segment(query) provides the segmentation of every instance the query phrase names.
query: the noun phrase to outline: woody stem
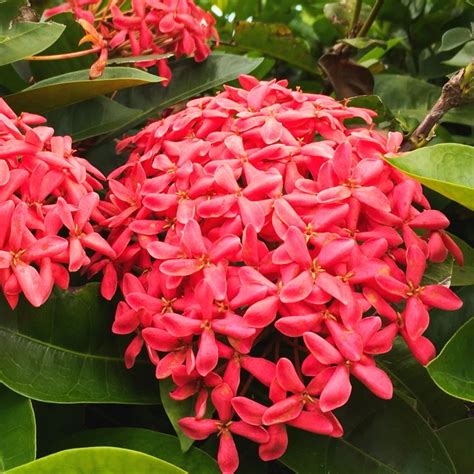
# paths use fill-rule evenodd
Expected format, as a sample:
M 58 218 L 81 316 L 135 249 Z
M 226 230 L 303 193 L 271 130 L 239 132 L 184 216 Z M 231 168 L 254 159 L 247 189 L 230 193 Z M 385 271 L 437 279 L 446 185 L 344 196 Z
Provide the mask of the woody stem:
M 438 125 L 442 118 L 450 109 L 458 106 L 465 102 L 470 90 L 472 87 L 472 78 L 473 62 L 464 68 L 456 72 L 442 88 L 442 93 L 434 105 L 426 116 L 401 147 L 400 151 L 406 152 L 424 146 L 432 138 L 435 127 Z

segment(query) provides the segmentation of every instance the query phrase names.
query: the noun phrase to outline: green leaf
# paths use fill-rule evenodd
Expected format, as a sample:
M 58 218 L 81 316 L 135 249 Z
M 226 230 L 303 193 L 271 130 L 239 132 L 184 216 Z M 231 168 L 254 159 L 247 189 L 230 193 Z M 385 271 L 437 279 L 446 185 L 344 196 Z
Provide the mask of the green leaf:
M 384 48 L 379 46 L 373 48 L 362 56 L 358 61 L 360 65 L 366 65 L 367 62 L 380 60 L 386 53 L 399 44 L 403 42 L 403 38 L 401 37 L 390 38 L 386 43 Z
M 454 266 L 454 259 L 449 255 L 444 262 L 440 263 L 434 263 L 428 262 L 427 267 L 422 279 L 422 285 L 437 284 L 442 285 L 448 287 L 450 287 L 452 283 L 452 278 Z
M 161 402 L 170 421 L 178 437 L 182 452 L 188 451 L 191 447 L 194 441 L 183 433 L 179 426 L 178 422 L 181 418 L 189 416 L 194 416 L 194 408 L 193 397 L 181 401 L 177 401 L 171 398 L 169 394 L 174 388 L 175 386 L 172 380 L 170 378 L 161 380 L 159 384 L 160 386 Z
M 463 254 L 464 258 L 464 264 L 461 268 L 456 264 L 454 264 L 451 285 L 454 286 L 461 286 L 474 285 L 474 249 L 468 244 L 458 237 L 454 235 L 450 234 L 450 235 L 460 248 Z
M 6 387 L 0 384 L 0 471 L 3 472 L 1 467 L 6 470 L 34 460 L 36 455 L 36 430 L 34 413 L 30 400 L 19 395 L 13 392 Z
M 385 158 L 388 162 L 401 171 L 417 180 L 426 186 L 474 211 L 474 148 L 468 145 L 454 144 L 439 144 L 418 149 L 394 158 Z
M 52 45 L 42 52 L 42 55 L 54 55 L 90 49 L 91 45 L 87 44 L 79 45 L 78 43 L 85 34 L 85 32 L 78 22 L 74 18 L 72 13 L 63 13 L 53 17 L 56 23 L 64 24 L 65 28 L 63 33 Z M 98 56 L 97 54 L 94 54 L 75 58 L 45 61 L 30 61 L 29 64 L 33 77 L 37 81 L 64 74 L 74 71 L 85 70 L 89 69 Z
M 174 465 L 178 466 L 192 474 L 218 474 L 220 471 L 215 460 L 202 450 L 194 447 L 190 449 L 187 453 L 183 453 L 180 447 L 180 443 L 176 437 L 166 434 L 146 429 L 136 428 L 105 428 L 79 432 L 59 442 L 60 449 L 69 448 L 87 447 L 96 445 L 120 447 L 139 451 L 157 457 Z
M 474 437 L 474 418 L 467 418 L 445 426 L 436 432 L 444 444 L 456 468 L 457 474 L 472 474 L 473 462 L 473 454 L 472 450 Z
M 445 32 L 442 37 L 440 49 L 439 47 L 438 52 L 444 51 L 448 51 L 456 48 L 464 44 L 473 38 L 470 29 L 461 27 L 455 27 Z
M 16 92 L 28 86 L 28 84 L 20 77 L 11 64 L 9 64 L 4 66 L 0 66 L 0 87 L 5 88 L 7 93 Z M 0 91 L 0 95 L 3 95 Z
M 150 54 L 138 56 L 118 57 L 108 59 L 107 64 L 132 64 L 138 62 L 148 61 L 173 57 L 175 55 L 172 53 L 167 53 L 163 54 Z
M 132 370 L 124 368 L 123 349 L 118 343 L 126 342 L 111 334 L 114 306 L 101 298 L 98 284 L 91 283 L 85 286 L 68 291 L 55 291 L 46 304 L 39 308 L 34 308 L 22 300 L 15 311 L 11 311 L 5 302 L 0 305 L 0 381 L 15 391 L 35 400 L 59 403 L 114 403 L 147 404 L 159 403 L 158 384 L 154 378 L 151 364 L 139 360 Z
M 93 80 L 88 79 L 88 70 L 77 71 L 43 80 L 20 92 L 10 95 L 5 98 L 11 107 L 17 111 L 44 112 L 57 108 L 86 100 L 118 90 L 150 83 L 157 83 L 163 79 L 138 69 L 123 67 L 112 67 L 106 69 L 101 77 Z
M 83 140 L 107 133 L 120 127 L 125 123 L 132 120 L 140 114 L 139 110 L 128 108 L 112 100 L 105 97 L 98 97 L 93 99 L 64 107 L 65 108 L 56 109 L 45 114 L 49 125 L 53 127 L 57 135 L 67 135 L 72 136 L 73 141 Z
M 359 107 L 371 109 L 377 113 L 377 116 L 373 119 L 375 123 L 380 124 L 384 122 L 392 127 L 395 127 L 396 120 L 389 108 L 385 104 L 379 96 L 373 95 L 365 95 L 361 96 L 355 96 L 348 99 L 347 105 L 351 107 Z
M 57 40 L 64 30 L 65 26 L 55 23 L 18 22 L 13 24 L 11 28 L 6 30 L 0 31 L 0 66 L 12 63 L 20 60 L 28 56 L 37 54 L 45 49 Z
M 464 45 L 462 49 L 454 56 L 448 60 L 442 62 L 445 64 L 451 66 L 460 67 L 464 67 L 468 65 L 473 60 L 474 54 L 474 41 L 470 41 Z
M 438 309 L 434 309 L 430 310 L 430 324 L 425 334 L 427 338 L 431 340 L 439 352 L 459 328 L 469 320 L 474 314 L 474 286 L 460 288 L 456 293 L 463 302 L 463 306 L 458 311 L 446 311 Z
M 341 42 L 357 49 L 364 49 L 370 46 L 375 45 L 385 45 L 385 41 L 378 40 L 371 38 L 355 37 L 357 38 L 345 38 L 339 41 Z
M 472 362 L 474 359 L 474 345 L 472 342 L 474 339 L 474 318 L 471 318 L 454 334 L 440 353 L 427 367 L 429 373 L 436 384 L 447 393 L 458 398 L 474 402 L 474 365 Z
M 318 436 L 299 430 L 290 430 L 288 450 L 281 460 L 284 464 L 300 474 L 322 474 L 333 473 L 356 474 L 362 473 L 367 474 L 423 473 L 440 474 L 455 473 L 454 467 L 443 445 L 435 433 L 418 413 L 398 397 L 388 401 L 381 400 L 367 394 L 367 388 L 353 390 L 349 404 L 338 412 L 345 430 L 345 436 L 340 440 L 323 436 Z
M 265 54 L 274 58 L 282 60 L 296 67 L 300 68 L 313 74 L 320 75 L 317 65 L 317 59 L 313 57 L 306 42 L 300 38 L 294 36 L 291 30 L 285 24 L 275 24 L 255 22 L 240 22 L 236 28 L 233 42 L 237 47 L 247 51 L 254 50 L 258 50 Z
M 185 471 L 164 461 L 142 453 L 126 449 L 107 447 L 91 447 L 61 451 L 8 471 L 8 474 L 78 474 L 89 473 L 112 474 L 148 473 L 171 474 L 183 474 Z
M 462 402 L 446 394 L 433 382 L 426 369 L 416 360 L 408 349 L 401 337 L 395 339 L 392 350 L 388 353 L 381 355 L 377 358 L 378 365 L 390 376 L 395 388 L 414 401 L 414 407 L 423 418 L 432 426 L 436 428 L 460 419 L 466 416 L 467 412 L 466 408 Z
M 355 446 L 343 439 L 335 440 L 325 436 L 314 435 L 303 431 L 289 428 L 289 445 L 287 451 L 279 461 L 298 474 L 325 474 L 329 473 L 346 474 L 386 474 L 395 474 L 399 472 L 368 454 L 360 450 Z
M 197 63 L 191 58 L 178 61 L 171 65 L 173 78 L 167 87 L 158 87 L 154 84 L 126 90 L 117 94 L 116 100 L 129 108 L 138 109 L 142 111 L 140 116 L 123 124 L 124 125 L 110 134 L 116 135 L 125 130 L 129 129 L 150 117 L 171 106 L 235 79 L 242 74 L 249 74 L 262 63 L 262 58 L 250 58 L 234 55 L 213 53 L 203 63 Z
M 424 118 L 441 94 L 441 88 L 419 79 L 404 75 L 390 74 L 380 74 L 375 76 L 375 84 L 374 93 L 380 96 L 386 105 L 391 109 L 394 114 L 399 115 L 403 118 L 411 118 L 420 121 Z M 443 116 L 442 121 L 456 123 L 470 126 L 474 126 L 474 105 L 468 104 L 453 109 Z

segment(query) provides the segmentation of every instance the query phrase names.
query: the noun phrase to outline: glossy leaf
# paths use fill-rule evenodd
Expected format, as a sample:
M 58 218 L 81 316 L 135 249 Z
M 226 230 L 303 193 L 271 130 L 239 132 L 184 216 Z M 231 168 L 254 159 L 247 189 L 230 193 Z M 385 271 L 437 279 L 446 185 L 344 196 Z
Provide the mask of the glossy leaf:
M 456 468 L 457 474 L 472 474 L 473 462 L 473 451 L 472 451 L 474 436 L 474 418 L 466 418 L 446 426 L 437 431 L 437 433 L 445 446 Z
M 72 13 L 63 13 L 58 15 L 54 16 L 54 21 L 65 26 L 63 34 L 49 47 L 40 54 L 45 55 L 53 55 L 90 49 L 90 43 L 86 43 L 82 45 L 77 44 L 85 34 L 84 30 L 74 18 Z M 76 58 L 45 61 L 30 61 L 29 64 L 32 74 L 37 82 L 47 78 L 64 74 L 74 71 L 84 70 L 89 69 L 98 56 L 97 54 L 93 54 Z
M 8 93 L 16 92 L 28 86 L 28 84 L 20 77 L 11 64 L 7 64 L 9 65 L 0 66 L 0 95 L 4 95 Z M 5 90 L 5 94 L 2 94 L 4 88 Z
M 165 54 L 150 54 L 138 56 L 118 57 L 108 59 L 107 64 L 131 64 L 139 62 L 150 61 L 160 59 L 169 58 L 175 56 L 171 53 L 167 53 Z
M 361 96 L 357 96 L 351 97 L 348 101 L 348 106 L 353 107 L 359 107 L 371 109 L 377 113 L 377 116 L 373 118 L 374 122 L 380 126 L 382 125 L 394 127 L 396 122 L 395 118 L 389 108 L 385 104 L 379 96 L 373 95 L 363 95 Z
M 35 418 L 32 406 L 30 400 L 19 395 L 0 384 L 0 471 L 10 469 L 20 465 L 34 460 L 36 455 L 36 433 Z
M 417 180 L 426 186 L 474 211 L 474 148 L 466 145 L 456 144 L 439 144 L 429 147 L 421 148 L 394 158 L 386 158 L 388 162 L 401 171 Z
M 416 410 L 432 426 L 436 428 L 460 419 L 466 416 L 467 412 L 466 408 L 462 402 L 446 394 L 435 384 L 427 372 L 426 368 L 418 362 L 407 348 L 405 342 L 400 338 L 396 338 L 392 350 L 388 353 L 380 355 L 377 359 L 379 366 L 388 373 L 395 387 L 412 401 Z
M 451 285 L 456 286 L 474 285 L 474 249 L 468 244 L 458 237 L 454 235 L 450 234 L 460 248 L 463 253 L 464 259 L 464 264 L 461 268 L 456 264 L 454 264 Z
M 123 123 L 133 120 L 140 112 L 139 110 L 131 109 L 105 97 L 98 97 L 93 99 L 64 107 L 65 108 L 56 109 L 45 114 L 48 120 L 48 124 L 54 128 L 57 135 L 67 135 L 72 136 L 73 141 L 78 141 L 104 134 L 122 126 Z
M 142 110 L 139 116 L 125 123 L 111 134 L 115 135 L 132 127 L 163 110 L 173 105 L 191 98 L 205 91 L 237 78 L 241 74 L 248 74 L 261 64 L 262 58 L 248 58 L 236 55 L 222 54 L 213 54 L 201 63 L 196 63 L 191 58 L 178 61 L 171 66 L 173 78 L 167 87 L 159 87 L 154 84 L 126 90 L 117 94 L 116 100 L 130 108 Z
M 7 96 L 6 99 L 10 106 L 17 111 L 44 112 L 60 107 L 76 103 L 118 90 L 150 83 L 159 83 L 161 78 L 138 69 L 123 67 L 112 67 L 106 69 L 101 77 L 90 81 L 88 77 L 89 70 L 77 71 L 43 80 L 18 93 Z
M 348 405 L 338 412 L 345 430 L 345 436 L 340 440 L 315 435 L 302 431 L 290 430 L 289 447 L 282 459 L 283 463 L 300 474 L 326 474 L 330 472 L 349 474 L 363 473 L 368 474 L 425 473 L 440 474 L 455 473 L 454 467 L 443 445 L 436 434 L 419 414 L 398 397 L 388 401 L 384 401 L 376 398 L 357 386 Z
M 470 318 L 452 337 L 440 353 L 428 366 L 428 371 L 434 381 L 442 390 L 451 395 L 458 398 L 474 402 L 474 365 L 472 362 L 474 359 L 474 345 L 472 342 L 474 339 L 474 318 Z
M 194 447 L 190 449 L 187 453 L 182 453 L 178 439 L 174 436 L 146 429 L 134 428 L 105 428 L 79 432 L 59 442 L 60 449 L 69 448 L 87 447 L 97 445 L 119 447 L 139 451 L 159 458 L 172 464 L 180 467 L 190 473 L 195 474 L 219 474 L 219 470 L 216 461 L 207 454 L 199 449 Z
M 19 22 L 13 24 L 9 29 L 0 29 L 0 66 L 12 63 L 20 60 L 28 56 L 34 55 L 42 51 L 55 42 L 66 28 L 62 25 L 54 23 Z
M 460 51 L 456 53 L 456 55 L 443 63 L 450 66 L 459 67 L 463 67 L 469 64 L 472 60 L 474 56 L 474 41 L 470 41 L 466 43 Z
M 369 64 L 379 60 L 389 51 L 403 41 L 403 37 L 396 37 L 394 38 L 390 38 L 386 43 L 384 47 L 378 46 L 374 47 L 366 53 L 358 60 L 359 64 L 369 67 Z
M 5 302 L 1 304 L 0 321 L 0 381 L 15 391 L 36 400 L 60 403 L 114 403 L 147 404 L 160 403 L 158 385 L 154 380 L 152 366 L 148 363 L 138 361 L 134 369 L 128 370 L 124 367 L 122 347 L 118 347 L 118 338 L 110 332 L 115 307 L 101 298 L 98 284 L 92 283 L 80 288 L 63 292 L 55 291 L 46 304 L 36 310 L 23 300 L 15 311 L 10 311 Z
M 151 472 L 163 474 L 183 474 L 185 471 L 164 461 L 142 453 L 126 449 L 107 447 L 91 447 L 61 451 L 8 471 L 8 474 L 66 474 L 78 474 L 87 473 L 114 474 L 144 473 Z
M 341 40 L 341 42 L 357 49 L 364 49 L 370 46 L 377 45 L 383 45 L 386 43 L 383 41 L 377 40 L 372 38 L 362 37 L 358 37 L 354 38 L 345 38 Z
M 391 74 L 380 74 L 375 76 L 375 82 L 374 93 L 380 96 L 386 105 L 391 109 L 394 114 L 399 115 L 404 118 L 411 118 L 421 121 L 439 97 L 441 93 L 441 87 L 433 85 L 425 81 L 405 75 Z M 443 116 L 442 122 L 451 122 L 470 126 L 474 126 L 474 104 L 468 104 L 453 109 Z
M 294 66 L 302 69 L 311 73 L 319 75 L 316 58 L 311 55 L 308 45 L 300 37 L 295 37 L 290 29 L 285 24 L 274 24 L 255 22 L 241 22 L 237 25 L 233 42 L 237 47 L 246 51 L 257 50 L 271 57 L 282 60 Z
M 181 449 L 184 452 L 188 451 L 191 447 L 194 441 L 183 433 L 179 426 L 178 422 L 181 418 L 189 416 L 194 416 L 194 412 L 193 397 L 182 401 L 176 401 L 169 396 L 169 393 L 175 386 L 172 380 L 169 378 L 167 379 L 160 380 L 160 386 L 161 402 L 170 421 L 178 437 Z
M 448 51 L 456 48 L 468 42 L 472 38 L 472 34 L 469 28 L 460 27 L 456 27 L 446 31 L 442 36 L 441 45 L 438 51 Z
M 463 306 L 458 311 L 446 311 L 438 309 L 434 309 L 430 310 L 430 324 L 425 334 L 434 344 L 438 351 L 440 351 L 457 330 L 471 318 L 474 314 L 474 286 L 469 286 L 457 290 L 456 292 L 463 302 Z
M 449 255 L 444 262 L 440 263 L 433 263 L 429 262 L 426 269 L 422 279 L 422 285 L 439 284 L 448 287 L 452 286 L 452 280 L 454 268 L 454 259 Z

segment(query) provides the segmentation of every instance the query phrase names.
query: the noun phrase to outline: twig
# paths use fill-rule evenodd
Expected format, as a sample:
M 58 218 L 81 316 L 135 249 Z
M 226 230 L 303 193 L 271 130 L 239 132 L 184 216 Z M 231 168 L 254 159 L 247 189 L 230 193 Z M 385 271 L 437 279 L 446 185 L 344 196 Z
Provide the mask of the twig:
M 434 130 L 445 114 L 451 109 L 460 105 L 465 101 L 471 87 L 472 75 L 474 67 L 474 63 L 472 63 L 454 74 L 447 83 L 443 86 L 441 95 L 430 111 L 402 146 L 400 150 L 404 152 L 409 151 L 424 146 L 434 135 Z
M 357 35 L 357 37 L 363 37 L 367 34 L 369 30 L 376 18 L 382 6 L 383 6 L 384 0 L 376 0 L 376 1 L 370 12 L 368 17 L 362 26 Z
M 350 37 L 355 36 L 361 10 L 362 4 L 362 0 L 356 0 L 356 5 L 355 3 L 353 15 L 349 29 L 349 33 Z

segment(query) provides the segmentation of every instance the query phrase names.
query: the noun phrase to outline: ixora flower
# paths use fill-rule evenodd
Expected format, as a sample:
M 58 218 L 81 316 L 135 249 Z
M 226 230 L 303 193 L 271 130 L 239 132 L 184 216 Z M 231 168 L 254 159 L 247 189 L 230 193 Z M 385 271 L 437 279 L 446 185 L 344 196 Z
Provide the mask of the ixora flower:
M 450 251 L 461 265 L 462 254 L 444 230 L 449 223 L 440 212 L 431 210 L 420 185 L 388 165 L 382 155 L 396 153 L 402 139 L 401 134 L 376 131 L 372 125 L 373 111 L 350 107 L 327 96 L 289 90 L 286 81 L 259 81 L 249 76 L 240 77 L 241 88 L 226 86 L 219 95 L 191 100 L 183 110 L 152 123 L 138 133 L 119 142 L 118 151 L 130 150 L 128 162 L 109 175 L 109 192 L 99 206 L 103 226 L 109 228 L 108 242 L 117 255 L 93 256 L 90 275 L 105 269 L 102 294 L 110 300 L 118 283 L 125 299 L 118 306 L 113 332 L 134 335 L 124 357 L 129 368 L 141 350 L 145 347 L 160 379 L 171 377 L 176 386 L 170 394 L 176 401 L 195 397 L 195 414 L 180 421 L 181 428 L 189 437 L 200 440 L 216 433 L 219 437 L 218 463 L 224 473 L 233 473 L 239 467 L 234 436 L 243 436 L 257 443 L 262 460 L 276 459 L 286 451 L 288 426 L 338 438 L 344 430 L 332 411 L 349 401 L 354 376 L 381 399 L 392 398 L 393 386 L 387 374 L 377 366 L 376 356 L 390 351 L 395 337 L 400 334 L 416 358 L 425 365 L 434 355 L 434 347 L 424 335 L 432 306 L 454 311 L 463 304 L 451 290 L 439 285 L 423 285 L 427 261 L 441 262 Z M 79 240 L 82 245 L 98 245 L 91 233 Z M 361 118 L 365 125 L 347 126 L 346 119 Z M 69 229 L 76 219 L 62 217 Z
M 45 119 L 39 115 L 25 114 L 18 116 L 0 98 L 0 215 L 2 222 L 0 233 L 0 284 L 10 307 L 15 307 L 22 292 L 33 306 L 39 306 L 47 300 L 55 284 L 62 288 L 67 288 L 69 283 L 69 271 L 76 271 L 87 266 L 91 260 L 82 247 L 90 249 L 95 255 L 115 258 L 116 254 L 109 244 L 94 229 L 94 223 L 104 219 L 99 209 L 99 196 L 95 191 L 102 188 L 100 181 L 106 178 L 87 161 L 75 155 L 71 145 L 70 137 L 55 136 L 53 129 L 44 125 Z
M 100 55 L 91 68 L 90 73 L 91 78 L 99 77 L 103 72 L 109 57 L 126 57 L 151 56 L 134 62 L 137 67 L 148 67 L 157 66 L 158 74 L 166 80 L 162 83 L 166 86 L 172 76 L 166 59 L 173 55 L 179 58 L 183 56 L 193 56 L 196 62 L 202 62 L 210 53 L 209 41 L 213 38 L 218 45 L 219 37 L 214 25 L 215 20 L 211 13 L 204 11 L 191 0 L 132 0 L 131 4 L 122 0 L 114 0 L 104 3 L 100 0 L 68 0 L 68 2 L 45 11 L 44 17 L 49 18 L 60 13 L 71 11 L 86 33 L 80 44 L 87 42 L 93 46 L 89 51 Z M 84 51 L 76 54 L 84 55 Z

